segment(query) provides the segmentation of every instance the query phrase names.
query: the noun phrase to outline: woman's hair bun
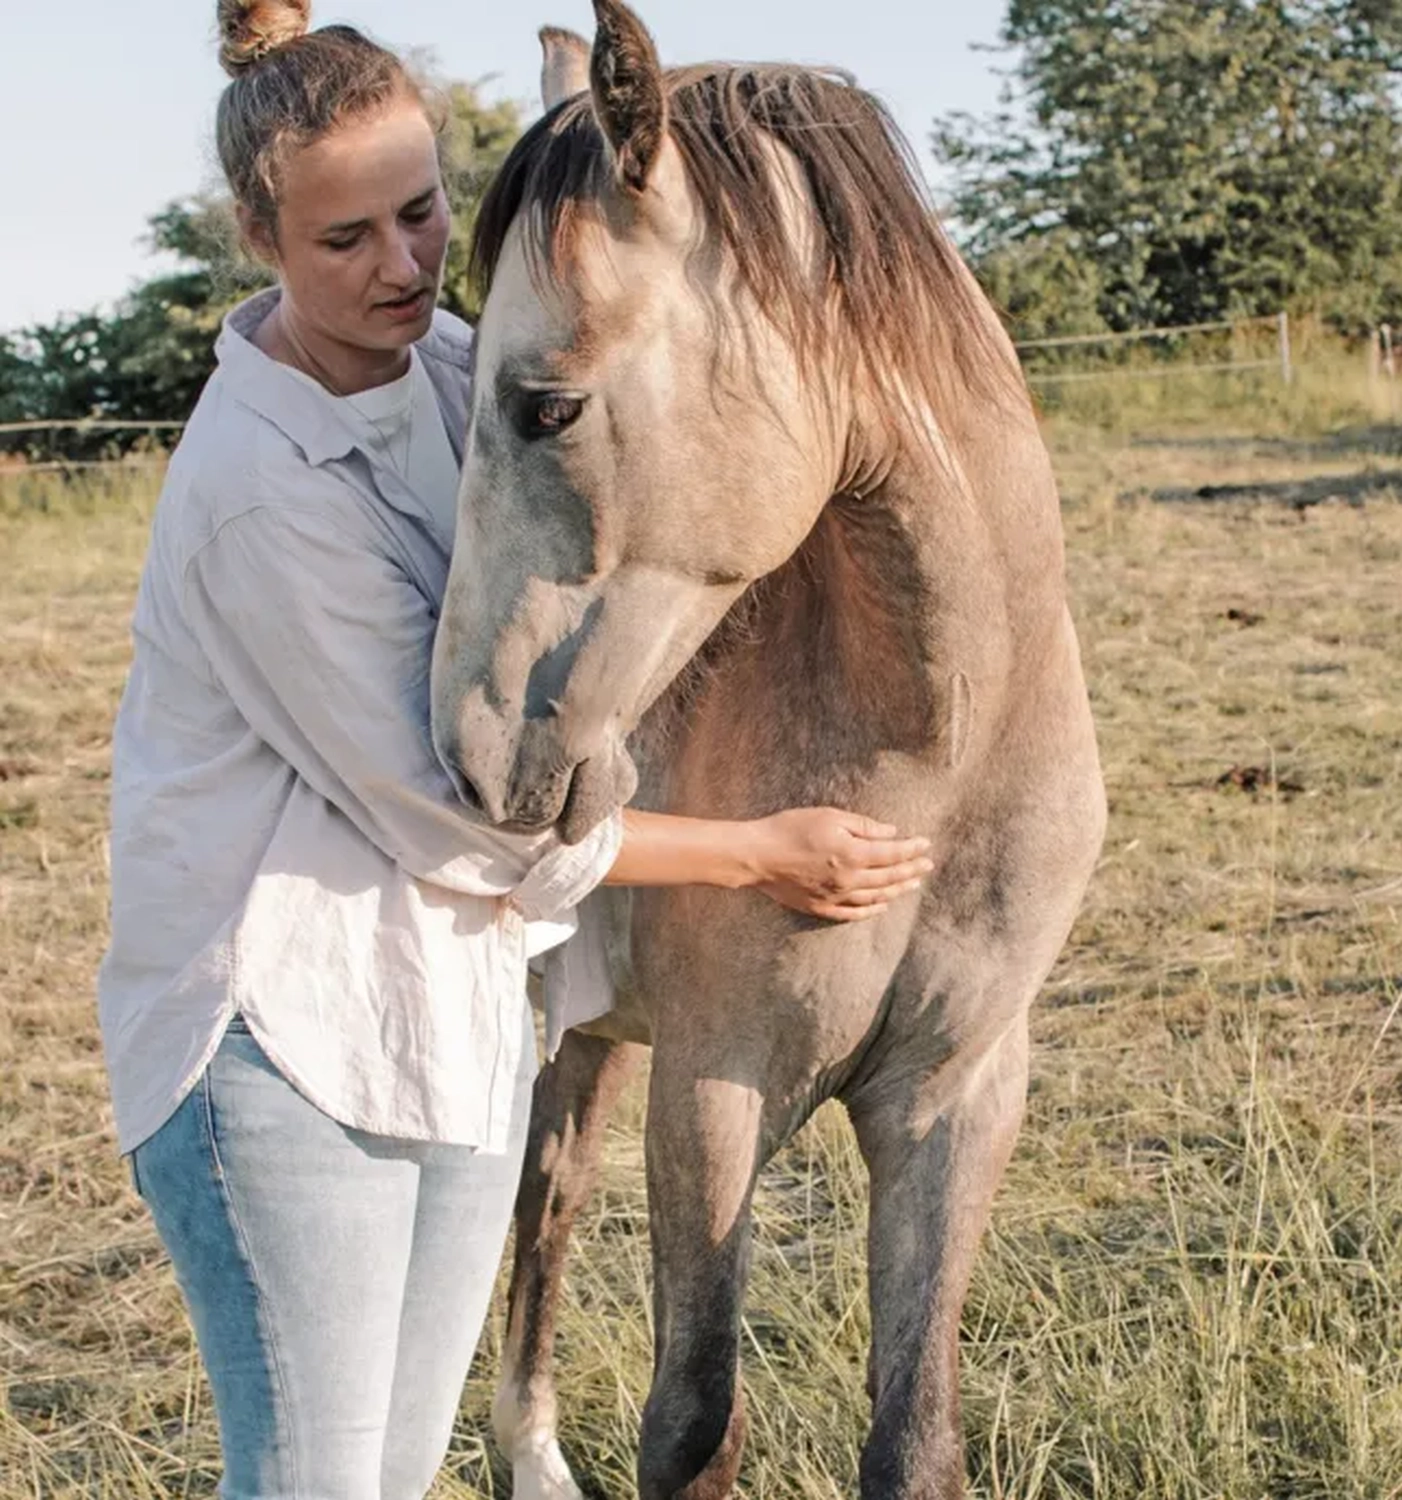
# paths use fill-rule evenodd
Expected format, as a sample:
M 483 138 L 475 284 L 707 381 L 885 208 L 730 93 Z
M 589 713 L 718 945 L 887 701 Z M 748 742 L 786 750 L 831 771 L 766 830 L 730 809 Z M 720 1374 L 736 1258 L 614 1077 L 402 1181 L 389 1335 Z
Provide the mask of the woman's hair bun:
M 306 33 L 310 23 L 311 0 L 217 0 L 217 19 L 221 42 L 220 61 L 226 72 L 235 77 L 259 61 L 266 54 Z

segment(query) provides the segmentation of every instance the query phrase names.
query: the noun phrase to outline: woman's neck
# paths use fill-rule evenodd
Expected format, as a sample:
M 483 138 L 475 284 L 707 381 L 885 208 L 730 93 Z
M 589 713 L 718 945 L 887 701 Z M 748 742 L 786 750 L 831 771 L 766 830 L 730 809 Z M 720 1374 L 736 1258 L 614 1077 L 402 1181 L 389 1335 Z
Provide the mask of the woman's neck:
M 407 373 L 410 363 L 410 349 L 375 350 L 348 344 L 308 326 L 300 317 L 284 293 L 277 305 L 254 332 L 252 342 L 267 356 L 302 372 L 336 396 L 348 396 L 393 382 Z

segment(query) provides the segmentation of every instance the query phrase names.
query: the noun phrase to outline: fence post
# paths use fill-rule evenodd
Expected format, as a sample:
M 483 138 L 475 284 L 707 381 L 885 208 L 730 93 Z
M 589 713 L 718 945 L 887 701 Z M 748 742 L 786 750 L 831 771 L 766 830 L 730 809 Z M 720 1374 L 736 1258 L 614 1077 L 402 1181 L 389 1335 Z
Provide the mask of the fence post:
M 1391 325 L 1384 323 L 1379 330 L 1381 342 L 1381 367 L 1388 379 L 1394 379 L 1396 375 L 1392 331 Z
M 1283 382 L 1288 385 L 1292 382 L 1293 374 L 1290 337 L 1289 316 L 1288 311 L 1282 310 L 1278 315 L 1279 348 L 1282 378 Z
M 1381 329 L 1376 327 L 1370 332 L 1367 355 L 1367 364 L 1369 381 L 1374 382 L 1379 378 L 1382 368 L 1382 350 Z

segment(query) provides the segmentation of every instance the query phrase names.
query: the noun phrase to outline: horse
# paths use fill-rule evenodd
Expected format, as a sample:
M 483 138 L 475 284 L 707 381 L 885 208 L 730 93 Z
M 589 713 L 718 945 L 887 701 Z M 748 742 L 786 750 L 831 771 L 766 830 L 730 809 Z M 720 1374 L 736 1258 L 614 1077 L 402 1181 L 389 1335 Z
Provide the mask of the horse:
M 645 1500 L 713 1500 L 731 1493 L 741 1458 L 740 1324 L 757 1172 L 824 1100 L 843 1101 L 869 1173 L 870 1425 L 858 1465 L 863 1500 L 948 1500 L 964 1487 L 957 1332 L 978 1244 L 1025 1109 L 1029 1009 L 1067 936 L 1102 846 L 1106 809 L 1093 725 L 1066 593 L 1058 491 L 1016 357 L 993 310 L 932 213 L 908 149 L 881 105 L 842 74 L 778 64 L 662 68 L 647 28 L 622 0 L 594 0 L 595 39 L 544 30 L 546 114 L 519 139 L 482 204 L 471 255 L 488 291 L 477 335 L 475 384 L 453 559 L 432 664 L 435 745 L 490 822 L 578 839 L 622 804 L 737 820 L 800 804 L 840 805 L 931 839 L 935 873 L 873 921 L 835 925 L 796 915 L 752 892 L 699 888 L 595 893 L 580 911 L 618 990 L 613 1012 L 566 1037 L 538 1079 L 517 1220 L 506 1351 L 493 1425 L 513 1463 L 516 1500 L 571 1500 L 580 1495 L 558 1446 L 551 1366 L 555 1307 L 571 1224 L 590 1189 L 608 1111 L 645 1044 L 652 1049 L 645 1141 L 655 1312 L 655 1368 L 641 1423 L 637 1487 Z

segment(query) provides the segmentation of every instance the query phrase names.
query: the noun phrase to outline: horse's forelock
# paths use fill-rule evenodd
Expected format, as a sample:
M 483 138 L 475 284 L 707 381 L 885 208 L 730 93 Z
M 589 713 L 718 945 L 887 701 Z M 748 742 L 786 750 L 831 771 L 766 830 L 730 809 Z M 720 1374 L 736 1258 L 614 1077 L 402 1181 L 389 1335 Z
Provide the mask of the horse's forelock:
M 909 423 L 912 393 L 941 415 L 962 392 L 1000 399 L 1018 384 L 1013 359 L 978 291 L 934 216 L 911 153 L 882 104 L 840 74 L 785 65 L 703 65 L 666 73 L 670 130 L 710 230 L 726 249 L 750 294 L 795 347 L 803 366 L 842 380 L 861 380 L 880 397 L 894 427 Z M 585 95 L 569 100 L 534 124 L 517 143 L 483 202 L 474 233 L 470 264 L 480 287 L 489 287 L 511 227 L 521 213 L 528 215 L 527 243 L 541 273 L 553 274 L 572 254 L 580 210 L 610 191 L 611 175 L 607 146 Z M 775 143 L 790 154 L 809 195 L 817 224 L 821 284 L 815 285 L 812 259 L 795 239 L 772 156 Z

